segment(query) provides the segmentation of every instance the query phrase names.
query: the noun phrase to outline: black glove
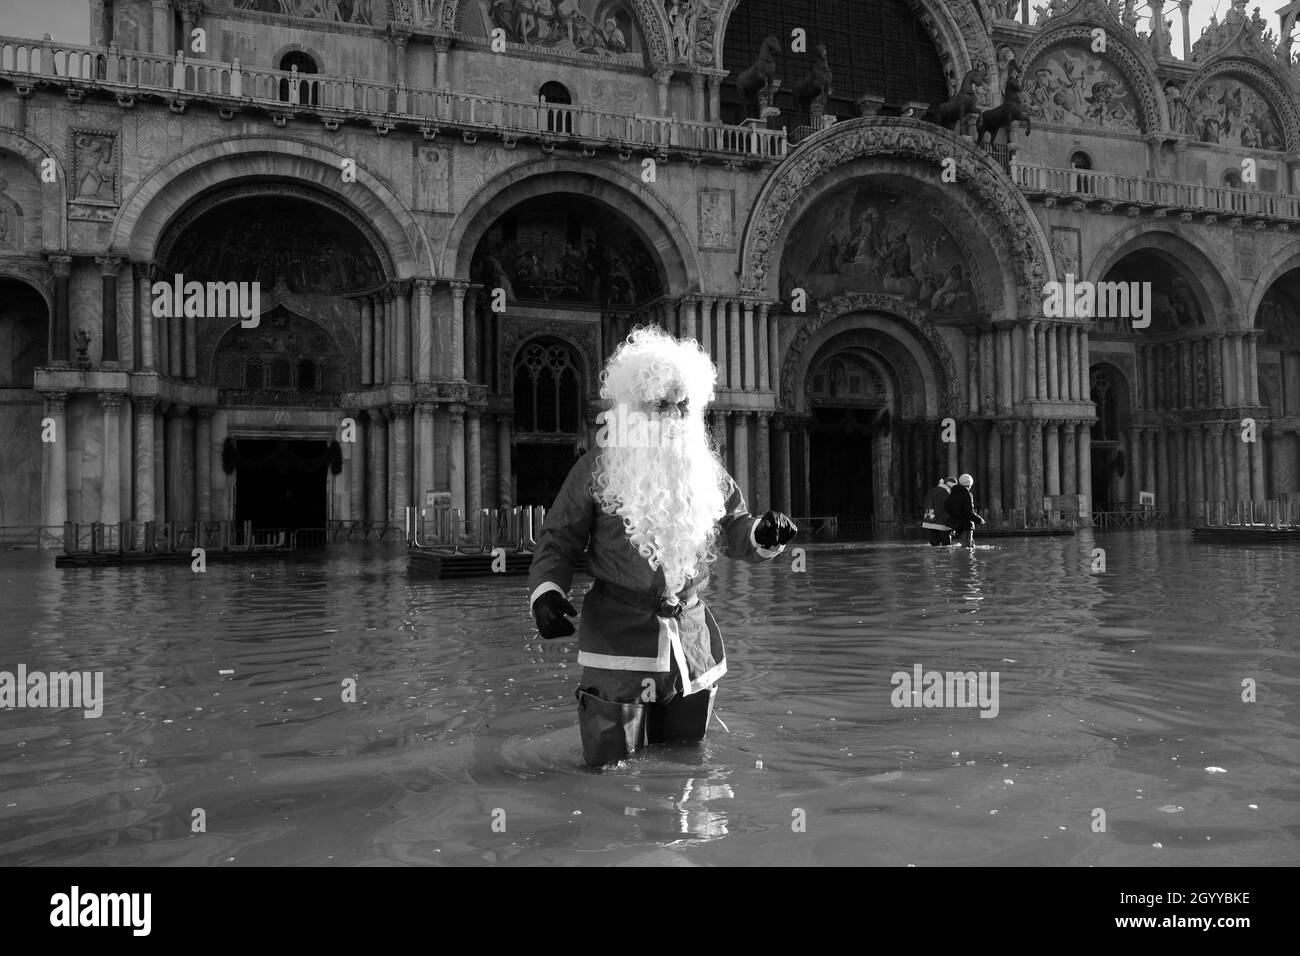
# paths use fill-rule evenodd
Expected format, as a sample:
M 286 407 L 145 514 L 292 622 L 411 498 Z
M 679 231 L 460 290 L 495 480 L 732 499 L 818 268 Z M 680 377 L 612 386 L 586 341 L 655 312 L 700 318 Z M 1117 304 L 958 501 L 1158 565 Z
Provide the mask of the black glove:
M 532 609 L 537 625 L 538 630 L 543 638 L 552 639 L 575 634 L 575 627 L 565 616 L 576 616 L 578 612 L 566 598 L 558 591 L 550 590 L 541 595 L 534 603 Z
M 788 516 L 769 510 L 760 520 L 755 529 L 755 539 L 760 546 L 770 549 L 785 544 L 794 538 L 798 532 L 798 527 Z

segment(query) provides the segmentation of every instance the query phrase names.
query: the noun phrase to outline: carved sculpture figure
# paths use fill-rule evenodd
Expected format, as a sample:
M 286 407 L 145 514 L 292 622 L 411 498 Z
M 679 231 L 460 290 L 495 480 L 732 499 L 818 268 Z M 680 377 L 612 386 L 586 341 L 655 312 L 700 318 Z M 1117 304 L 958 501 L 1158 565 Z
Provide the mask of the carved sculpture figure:
M 1026 125 L 1026 135 L 1031 135 L 1032 121 L 1028 113 L 1023 109 L 1021 99 L 1021 80 L 1023 71 L 1018 62 L 1012 60 L 1008 67 L 1008 74 L 1001 105 L 995 109 L 982 112 L 977 123 L 976 142 L 982 142 L 985 133 L 989 133 L 990 143 L 996 142 L 998 133 L 1004 129 L 1007 131 L 1007 141 L 1010 141 L 1011 123 L 1022 119 Z
M 694 13 L 692 0 L 673 0 L 671 8 L 668 12 L 668 18 L 670 22 L 673 40 L 678 60 L 684 62 L 689 60 L 689 54 L 691 23 Z
M 794 86 L 794 95 L 801 111 L 809 112 L 815 103 L 825 110 L 832 88 L 832 75 L 828 63 L 826 46 L 818 43 L 817 48 L 818 58 L 809 73 Z
M 971 70 L 964 77 L 958 92 L 954 97 L 947 101 L 932 105 L 922 118 L 927 121 L 960 132 L 968 116 L 976 112 L 975 86 L 980 85 L 983 78 L 979 70 Z
M 764 39 L 758 57 L 751 66 L 739 74 L 736 81 L 737 90 L 745 104 L 749 116 L 759 116 L 759 93 L 771 93 L 776 70 L 776 55 L 782 53 L 782 46 L 777 37 L 770 35 Z

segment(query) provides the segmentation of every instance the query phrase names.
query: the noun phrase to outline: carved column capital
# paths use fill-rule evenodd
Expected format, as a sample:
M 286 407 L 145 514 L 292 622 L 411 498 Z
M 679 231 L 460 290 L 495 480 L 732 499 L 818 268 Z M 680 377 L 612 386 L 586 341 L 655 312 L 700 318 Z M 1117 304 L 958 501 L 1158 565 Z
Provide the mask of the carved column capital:
M 119 274 L 123 261 L 121 257 L 115 256 L 96 256 L 95 261 L 101 266 L 101 275 L 115 277 Z
M 164 412 L 168 419 L 172 420 L 184 418 L 192 406 L 176 403 L 168 405 Z
M 115 413 L 120 413 L 123 404 L 124 394 L 120 392 L 99 392 L 97 395 L 98 403 L 103 410 Z
M 152 262 L 132 262 L 131 265 L 133 276 L 136 281 L 147 281 L 150 279 L 154 265 Z
M 55 278 L 66 278 L 70 276 L 73 259 L 72 255 L 59 254 L 47 256 L 52 272 Z
M 463 300 L 471 285 L 470 281 L 454 280 L 448 283 L 455 300 Z
M 195 408 L 194 413 L 196 418 L 200 421 L 209 421 L 215 416 L 217 409 L 207 406 L 200 406 Z
M 137 413 L 144 415 L 151 415 L 155 410 L 160 402 L 157 396 L 147 395 L 145 396 L 131 396 L 131 401 Z
M 66 403 L 68 395 L 67 391 L 55 391 L 53 392 L 43 392 L 46 412 L 62 413 L 66 408 Z
M 393 420 L 403 420 L 411 418 L 414 410 L 414 406 L 407 404 L 395 404 L 388 405 L 386 410 L 389 418 Z
M 435 280 L 429 277 L 417 277 L 412 280 L 417 295 L 422 296 L 427 296 L 431 294 L 435 284 Z

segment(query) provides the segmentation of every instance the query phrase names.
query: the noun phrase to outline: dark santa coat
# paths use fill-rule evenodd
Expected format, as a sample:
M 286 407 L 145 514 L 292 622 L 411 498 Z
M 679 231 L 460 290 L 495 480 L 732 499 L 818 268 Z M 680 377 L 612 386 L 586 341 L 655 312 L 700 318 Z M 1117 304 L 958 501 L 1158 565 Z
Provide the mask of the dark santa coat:
M 663 569 L 653 569 L 632 545 L 621 517 L 604 512 L 593 493 L 592 474 L 602 449 L 588 451 L 571 470 L 544 521 L 529 572 L 530 607 L 546 591 L 555 590 L 567 595 L 572 583 L 575 563 L 587 552 L 587 570 L 598 582 L 583 599 L 578 632 L 580 665 L 605 669 L 653 673 L 680 672 L 684 696 L 711 686 L 726 673 L 726 660 L 720 631 L 711 612 L 696 594 L 708 583 L 708 572 L 689 580 L 678 596 L 685 608 L 677 618 L 656 614 L 656 606 L 667 595 Z M 771 559 L 783 551 L 785 546 L 769 549 L 758 546 L 753 532 L 760 519 L 748 513 L 742 494 L 733 479 L 726 475 L 725 512 L 717 526 L 716 548 L 720 554 L 755 562 Z

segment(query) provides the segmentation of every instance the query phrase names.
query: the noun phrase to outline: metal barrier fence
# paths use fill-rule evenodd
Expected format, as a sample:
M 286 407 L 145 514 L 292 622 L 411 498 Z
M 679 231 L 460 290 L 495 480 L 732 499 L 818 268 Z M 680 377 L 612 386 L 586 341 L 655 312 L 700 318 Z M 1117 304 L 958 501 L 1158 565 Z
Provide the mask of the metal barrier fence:
M 476 553 L 490 552 L 498 547 L 521 553 L 532 552 L 547 510 L 540 506 L 519 506 L 508 508 L 480 509 L 475 519 L 467 521 L 461 509 L 446 507 L 407 509 L 406 540 L 408 547 L 452 553 Z
M 254 529 L 251 522 L 146 522 L 124 521 L 114 524 L 94 522 L 88 524 L 68 522 L 63 527 L 63 551 L 70 555 L 187 553 L 198 547 L 208 551 L 248 551 L 296 548 L 298 532 L 288 529 Z

